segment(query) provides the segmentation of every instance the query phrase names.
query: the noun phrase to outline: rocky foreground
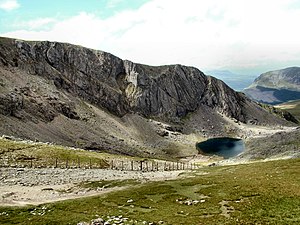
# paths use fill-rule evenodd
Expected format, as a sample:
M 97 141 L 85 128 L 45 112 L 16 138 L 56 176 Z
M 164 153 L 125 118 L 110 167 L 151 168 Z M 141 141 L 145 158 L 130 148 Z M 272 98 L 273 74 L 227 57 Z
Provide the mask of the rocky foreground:
M 54 169 L 50 168 L 46 169 L 18 168 L 1 168 L 0 179 L 0 205 L 16 205 L 37 204 L 81 197 L 99 194 L 114 190 L 119 188 L 111 188 L 101 187 L 94 189 L 83 188 L 79 185 L 83 182 L 100 181 L 129 180 L 138 180 L 139 182 L 174 179 L 183 171 L 158 171 L 152 172 L 130 171 L 105 170 L 101 169 Z

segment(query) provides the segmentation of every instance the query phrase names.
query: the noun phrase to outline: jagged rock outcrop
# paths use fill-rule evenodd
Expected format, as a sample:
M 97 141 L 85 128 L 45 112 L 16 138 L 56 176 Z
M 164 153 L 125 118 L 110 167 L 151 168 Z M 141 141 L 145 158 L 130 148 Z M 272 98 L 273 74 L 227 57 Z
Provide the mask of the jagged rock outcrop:
M 246 118 L 244 114 L 243 113 L 243 108 L 244 104 L 248 101 L 241 93 L 236 92 L 229 88 L 226 84 L 219 80 L 213 77 L 208 77 L 208 82 L 206 91 L 203 96 L 202 103 L 207 105 L 212 108 L 214 108 L 221 113 L 222 113 L 230 117 L 235 118 L 240 121 L 245 122 L 246 122 Z
M 223 134 L 226 121 L 222 118 L 222 114 L 244 123 L 267 124 L 286 124 L 283 120 L 269 113 L 258 105 L 247 98 L 244 94 L 235 92 L 224 83 L 216 78 L 208 77 L 196 68 L 179 65 L 160 66 L 156 67 L 139 64 L 124 60 L 105 52 L 64 43 L 26 41 L 0 38 L 0 118 L 4 121 L 0 127 L 0 134 L 19 135 L 32 140 L 34 136 L 41 140 L 94 149 L 109 149 L 115 152 L 121 152 L 134 155 L 134 151 L 142 151 L 148 154 L 154 154 L 151 149 L 161 148 L 168 154 L 176 154 L 182 146 L 175 136 L 183 132 L 187 135 L 191 133 L 211 135 Z M 149 118 L 180 126 L 180 132 L 167 130 L 154 123 L 148 122 Z M 175 137 L 171 141 L 170 136 Z

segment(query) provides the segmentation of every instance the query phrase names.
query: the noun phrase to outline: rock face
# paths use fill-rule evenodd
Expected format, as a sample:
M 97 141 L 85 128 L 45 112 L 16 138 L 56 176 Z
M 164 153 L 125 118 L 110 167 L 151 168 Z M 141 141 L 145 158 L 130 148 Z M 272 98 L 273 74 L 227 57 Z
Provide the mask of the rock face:
M 283 120 L 272 115 L 250 100 L 243 94 L 234 91 L 221 81 L 215 78 L 205 76 L 199 69 L 178 65 L 174 65 L 154 67 L 123 60 L 108 53 L 64 43 L 48 42 L 29 42 L 4 38 L 0 38 L 0 117 L 4 122 L 0 127 L 0 133 L 5 134 L 19 136 L 31 139 L 36 138 L 41 140 L 94 149 L 104 149 L 124 153 L 125 149 L 132 149 L 133 152 L 125 151 L 129 154 L 134 154 L 135 149 L 142 151 L 155 148 L 176 149 L 173 142 L 165 138 L 169 132 L 165 130 L 161 131 L 159 125 L 148 122 L 149 118 L 172 124 L 185 134 L 199 133 L 203 131 L 222 134 L 222 128 L 213 131 L 211 127 L 216 127 L 223 123 L 222 115 L 232 118 L 244 123 L 269 124 L 285 124 Z M 166 133 L 163 136 L 151 133 Z
M 9 65 L 20 68 L 30 74 L 41 76 L 53 82 L 58 89 L 64 90 L 110 111 L 118 116 L 122 116 L 129 112 L 133 112 L 140 113 L 145 116 L 152 116 L 166 118 L 173 120 L 184 117 L 189 112 L 193 112 L 202 104 L 206 105 L 242 122 L 246 122 L 246 117 L 251 115 L 242 114 L 243 105 L 248 101 L 242 94 L 235 92 L 219 80 L 212 77 L 206 77 L 202 72 L 195 68 L 177 65 L 154 67 L 143 65 L 133 63 L 129 61 L 124 61 L 108 53 L 102 52 L 68 44 L 44 42 L 28 42 L 16 40 L 10 40 L 10 45 L 2 46 L 1 56 L 2 66 Z M 27 87 L 27 90 L 20 90 L 14 94 L 18 96 L 9 96 L 3 97 L 4 101 L 10 98 L 13 105 L 8 107 L 13 109 L 19 106 L 18 99 L 23 94 L 30 95 L 30 91 Z
M 125 76 L 125 95 L 129 103 L 129 109 L 135 112 L 139 112 L 146 116 L 155 116 L 163 118 L 167 118 L 173 120 L 184 117 L 189 112 L 194 112 L 203 104 L 217 110 L 226 115 L 245 121 L 245 118 L 241 117 L 241 106 L 243 97 L 231 89 L 222 82 L 212 77 L 206 77 L 202 72 L 195 68 L 180 65 L 153 67 L 143 65 L 135 64 L 131 62 L 125 61 L 125 73 L 129 75 Z
M 300 99 L 300 67 L 291 67 L 285 69 L 267 72 L 262 74 L 256 79 L 252 85 L 244 90 L 245 94 L 256 101 L 271 104 L 276 104 L 289 101 L 294 100 Z

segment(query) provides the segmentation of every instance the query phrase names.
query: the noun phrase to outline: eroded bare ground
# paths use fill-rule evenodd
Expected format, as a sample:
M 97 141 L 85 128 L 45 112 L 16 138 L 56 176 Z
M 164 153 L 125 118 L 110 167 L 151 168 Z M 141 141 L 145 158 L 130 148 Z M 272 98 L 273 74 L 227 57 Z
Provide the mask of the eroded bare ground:
M 227 218 L 230 218 L 230 213 L 234 211 L 234 207 L 228 205 L 229 201 L 226 201 L 224 200 L 218 203 L 222 206 L 220 207 L 221 213 L 221 215 Z
M 80 169 L 51 169 L 15 168 L 1 168 L 0 179 L 0 205 L 5 206 L 14 206 L 31 204 L 35 205 L 45 203 L 90 196 L 101 194 L 116 190 L 119 190 L 131 186 L 119 187 L 107 187 L 89 188 L 79 185 L 83 182 L 97 181 L 132 180 L 137 180 L 141 182 L 176 179 L 182 171 L 158 171 L 152 172 L 130 171 L 102 170 L 104 169 L 90 169 L 86 170 Z

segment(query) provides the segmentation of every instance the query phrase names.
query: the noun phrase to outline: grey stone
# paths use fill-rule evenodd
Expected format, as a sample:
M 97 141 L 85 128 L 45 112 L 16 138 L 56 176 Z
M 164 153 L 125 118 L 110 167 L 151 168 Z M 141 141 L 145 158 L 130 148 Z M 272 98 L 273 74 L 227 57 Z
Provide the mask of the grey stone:
M 115 115 L 122 116 L 129 112 L 133 112 L 148 116 L 160 118 L 175 122 L 187 115 L 188 112 L 192 112 L 205 105 L 216 111 L 220 112 L 241 122 L 246 122 L 257 117 L 254 113 L 260 108 L 242 94 L 234 91 L 221 81 L 213 77 L 206 76 L 197 68 L 180 65 L 174 65 L 153 67 L 134 63 L 117 57 L 108 53 L 63 43 L 49 42 L 35 42 L 15 41 L 15 45 L 7 46 L 10 51 L 2 46 L 1 51 L 5 56 L 6 63 L 17 59 L 18 67 L 31 73 L 45 78 L 53 82 L 59 88 L 108 110 Z M 61 114 L 71 119 L 80 119 L 75 110 L 76 106 L 70 102 L 63 102 L 52 95 L 43 99 L 36 98 L 34 89 L 28 86 L 5 95 L 0 95 L 0 113 L 21 116 L 26 116 L 21 111 L 37 115 L 48 121 Z M 248 111 L 248 107 L 253 108 Z

